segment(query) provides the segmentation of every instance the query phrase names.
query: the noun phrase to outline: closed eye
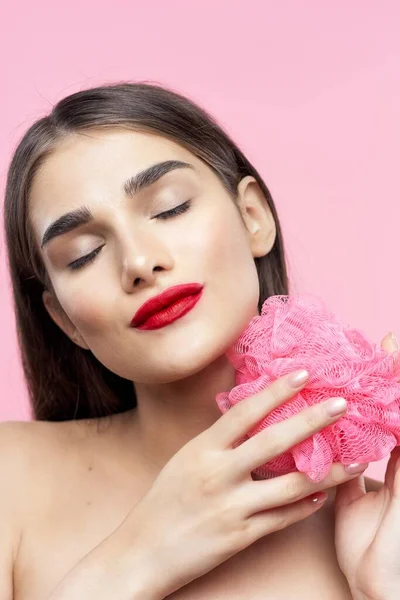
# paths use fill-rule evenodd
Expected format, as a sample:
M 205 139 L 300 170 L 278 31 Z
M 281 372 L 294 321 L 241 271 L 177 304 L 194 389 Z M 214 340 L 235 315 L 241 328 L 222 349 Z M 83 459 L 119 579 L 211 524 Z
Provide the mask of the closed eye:
M 100 251 L 104 245 L 103 243 L 103 245 L 94 250 L 90 253 L 68 264 L 68 268 L 72 270 L 77 269 L 90 262 L 95 258 Z
M 76 270 L 93 261 L 102 248 L 105 244 L 97 248 L 90 253 L 72 262 L 67 265 L 70 270 Z M 182 204 L 168 211 L 161 213 L 154 218 L 160 219 L 164 220 L 184 213 L 189 209 L 191 204 L 191 199 Z
M 183 214 L 185 212 L 189 209 L 191 204 L 191 200 L 189 200 L 173 209 L 164 212 L 159 214 L 154 218 L 166 219 L 179 214 Z

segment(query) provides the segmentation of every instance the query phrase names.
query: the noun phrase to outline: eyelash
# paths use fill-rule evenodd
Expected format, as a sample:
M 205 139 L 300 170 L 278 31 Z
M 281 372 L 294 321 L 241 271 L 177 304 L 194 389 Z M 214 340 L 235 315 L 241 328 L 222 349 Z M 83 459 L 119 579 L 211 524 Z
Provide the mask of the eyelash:
M 94 260 L 94 259 L 100 251 L 104 245 L 104 244 L 90 253 L 68 264 L 68 268 L 71 270 L 75 270 L 78 269 Z M 175 208 L 165 212 L 161 213 L 154 218 L 165 220 L 169 218 L 177 216 L 186 212 L 190 208 L 191 204 L 191 200 L 188 200 Z

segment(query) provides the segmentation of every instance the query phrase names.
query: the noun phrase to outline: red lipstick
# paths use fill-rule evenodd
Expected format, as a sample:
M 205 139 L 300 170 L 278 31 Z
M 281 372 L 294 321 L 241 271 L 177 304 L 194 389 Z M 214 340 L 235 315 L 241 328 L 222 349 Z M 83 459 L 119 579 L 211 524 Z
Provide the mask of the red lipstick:
M 169 288 L 157 296 L 151 298 L 144 303 L 135 314 L 131 322 L 131 326 L 140 329 L 156 329 L 165 326 L 179 318 L 191 310 L 201 297 L 203 288 L 203 284 L 194 283 L 189 284 L 177 285 Z

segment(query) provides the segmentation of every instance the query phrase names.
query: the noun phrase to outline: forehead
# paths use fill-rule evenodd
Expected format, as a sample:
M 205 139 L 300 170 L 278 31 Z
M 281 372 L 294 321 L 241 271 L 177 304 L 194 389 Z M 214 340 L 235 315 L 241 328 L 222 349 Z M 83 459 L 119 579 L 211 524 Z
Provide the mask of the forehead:
M 51 156 L 47 157 L 35 176 L 30 193 L 29 214 L 34 229 L 42 228 L 63 213 L 86 203 L 108 201 L 115 196 L 117 191 L 121 192 L 123 182 L 137 172 L 155 163 L 167 160 L 182 160 L 193 164 L 198 171 L 205 173 L 205 166 L 203 162 L 182 146 L 168 139 L 158 135 L 126 130 L 113 129 L 113 130 L 95 130 L 73 134 L 61 142 Z

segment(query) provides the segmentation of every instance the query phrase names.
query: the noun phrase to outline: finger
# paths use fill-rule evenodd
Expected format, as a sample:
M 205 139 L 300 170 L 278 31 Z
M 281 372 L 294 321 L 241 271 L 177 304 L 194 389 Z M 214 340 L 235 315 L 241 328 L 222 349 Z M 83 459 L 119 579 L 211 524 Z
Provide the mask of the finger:
M 389 564 L 390 560 L 398 571 L 398 558 L 400 550 L 400 536 L 398 533 L 400 530 L 400 498 L 387 493 L 383 498 L 383 507 L 380 513 L 383 522 L 376 532 L 374 540 L 380 549 L 379 555 L 384 564 Z M 399 597 L 397 592 L 393 598 Z
M 246 520 L 246 536 L 248 545 L 273 532 L 284 529 L 295 523 L 308 517 L 322 507 L 327 499 L 327 493 L 318 493 L 318 502 L 313 501 L 314 495 L 304 498 L 300 501 L 273 509 L 259 512 Z
M 394 481 L 398 464 L 400 461 L 400 446 L 397 446 L 391 451 L 389 460 L 386 468 L 384 481 L 387 486 L 392 493 L 393 491 Z
M 365 476 L 361 475 L 347 481 L 337 486 L 335 499 L 334 504 L 335 513 L 348 505 L 357 500 L 366 494 L 365 481 L 364 477 Z
M 273 410 L 285 402 L 295 397 L 305 386 L 308 376 L 307 372 L 306 379 L 300 383 L 292 378 L 297 374 L 302 372 L 296 371 L 279 378 L 257 393 L 242 400 L 236 404 L 225 413 L 207 430 L 207 435 L 212 435 L 215 441 L 227 448 L 233 446 L 238 440 L 244 436 Z
M 331 425 L 345 414 L 347 407 L 345 402 L 338 407 L 335 415 L 333 411 L 338 400 L 342 403 L 343 399 L 332 399 L 313 405 L 282 421 L 271 425 L 251 437 L 232 452 L 232 459 L 237 475 L 241 477 L 282 454 L 300 442 L 308 438 L 325 427 Z
M 393 357 L 396 370 L 397 371 L 399 366 L 400 356 L 399 348 L 399 344 L 396 337 L 393 332 L 389 332 L 383 339 L 381 343 L 382 348 L 390 355 Z
M 246 482 L 240 489 L 241 498 L 240 499 L 241 505 L 246 507 L 246 514 L 248 517 L 260 511 L 282 506 L 296 502 L 316 492 L 325 490 L 342 484 L 350 479 L 358 478 L 360 474 L 350 474 L 345 471 L 343 463 L 334 463 L 328 475 L 321 482 L 317 483 L 312 482 L 304 473 L 298 472 L 290 473 L 285 475 L 262 481 L 250 482 Z
M 393 481 L 393 485 L 391 490 L 392 498 L 396 498 L 397 501 L 400 502 L 400 454 L 398 451 L 398 447 L 395 454 L 396 458 Z
M 390 332 L 382 339 L 381 344 L 382 348 L 388 352 L 390 354 L 391 354 L 396 351 L 399 350 L 399 345 L 395 336 L 393 332 Z

